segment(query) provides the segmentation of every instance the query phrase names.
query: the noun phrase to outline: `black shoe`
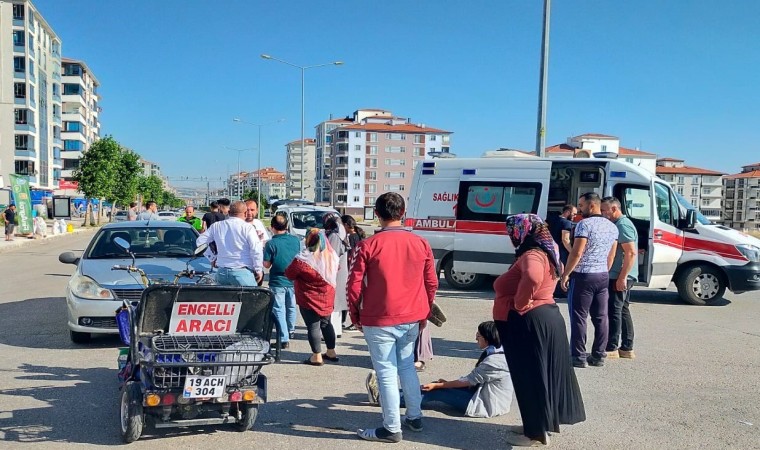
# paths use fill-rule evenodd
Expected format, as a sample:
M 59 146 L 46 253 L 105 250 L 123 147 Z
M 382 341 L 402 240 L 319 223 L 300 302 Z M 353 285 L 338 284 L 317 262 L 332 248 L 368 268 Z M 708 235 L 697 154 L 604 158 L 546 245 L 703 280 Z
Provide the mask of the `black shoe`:
M 587 362 L 582 360 L 573 360 L 573 367 L 578 368 L 587 368 L 588 366 Z
M 383 427 L 374 429 L 363 429 L 358 430 L 357 435 L 361 438 L 368 441 L 380 442 L 389 443 L 398 443 L 402 441 L 402 432 L 392 433 Z
M 420 432 L 423 431 L 422 417 L 415 419 L 411 419 L 407 417 L 404 417 L 402 424 L 406 426 L 411 430 L 416 432 Z
M 289 334 L 289 338 L 292 339 L 296 338 L 295 337 L 295 333 L 294 332 L 290 332 Z
M 285 342 L 281 344 L 281 349 L 289 349 L 290 345 L 289 346 L 289 342 Z
M 596 358 L 592 356 L 587 357 L 587 361 L 590 366 L 598 367 L 602 367 L 606 364 L 603 358 Z

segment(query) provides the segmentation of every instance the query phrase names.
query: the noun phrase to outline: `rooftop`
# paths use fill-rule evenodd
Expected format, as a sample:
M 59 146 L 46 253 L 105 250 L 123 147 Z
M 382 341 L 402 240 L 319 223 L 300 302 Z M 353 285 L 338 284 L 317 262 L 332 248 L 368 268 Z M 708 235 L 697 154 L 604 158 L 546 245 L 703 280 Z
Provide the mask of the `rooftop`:
M 577 136 L 576 135 L 573 139 L 585 138 L 606 139 L 618 139 L 618 137 L 609 135 L 594 133 L 587 133 Z
M 655 169 L 657 174 L 666 174 L 689 175 L 699 175 L 716 176 L 720 176 L 725 175 L 725 173 L 694 167 L 689 166 L 675 167 L 671 167 L 659 166 Z
M 422 134 L 425 133 L 450 133 L 452 132 L 431 127 L 405 123 L 395 125 L 391 125 L 383 123 L 369 123 L 365 124 L 357 124 L 344 126 L 339 128 L 341 130 L 354 130 L 377 131 L 397 132 L 416 133 Z
M 760 170 L 755 170 L 753 171 L 745 172 L 727 176 L 724 178 L 729 179 L 752 178 L 760 178 Z
M 675 158 L 665 157 L 667 158 L 658 158 L 657 161 L 660 162 L 660 161 L 665 162 L 684 162 L 684 160 Z
M 650 158 L 656 156 L 655 154 L 627 148 L 619 147 L 619 156 L 641 157 Z M 573 153 L 578 149 L 567 144 L 563 143 L 545 148 L 547 153 Z
M 304 140 L 307 146 L 308 145 L 314 144 L 316 143 L 316 139 L 310 138 L 305 138 Z M 299 145 L 299 147 L 301 143 L 301 139 L 297 139 L 288 143 L 287 145 Z

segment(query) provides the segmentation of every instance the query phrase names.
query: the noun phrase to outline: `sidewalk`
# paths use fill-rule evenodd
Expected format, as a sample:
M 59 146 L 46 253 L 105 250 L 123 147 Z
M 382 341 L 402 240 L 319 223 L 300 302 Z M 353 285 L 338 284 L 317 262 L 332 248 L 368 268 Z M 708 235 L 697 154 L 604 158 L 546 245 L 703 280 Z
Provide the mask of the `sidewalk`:
M 24 236 L 16 235 L 13 241 L 9 241 L 0 240 L 0 253 L 2 253 L 16 249 L 25 246 L 43 242 L 82 232 L 94 231 L 98 229 L 98 227 L 87 227 L 85 228 L 81 227 L 83 220 L 78 218 L 65 223 L 74 225 L 73 232 L 61 234 L 53 235 L 52 231 L 53 221 L 51 220 L 46 220 L 47 225 L 47 235 L 45 238 L 39 237 L 36 239 Z

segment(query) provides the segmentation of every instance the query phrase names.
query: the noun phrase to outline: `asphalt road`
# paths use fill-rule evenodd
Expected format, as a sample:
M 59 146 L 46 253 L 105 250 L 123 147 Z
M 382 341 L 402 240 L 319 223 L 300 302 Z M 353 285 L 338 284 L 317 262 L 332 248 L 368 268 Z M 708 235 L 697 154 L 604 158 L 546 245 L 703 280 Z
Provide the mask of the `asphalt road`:
M 720 306 L 696 307 L 681 304 L 672 291 L 636 291 L 632 310 L 636 324 L 636 361 L 609 361 L 606 367 L 577 370 L 589 420 L 553 435 L 552 448 L 652 448 L 760 448 L 760 300 L 757 294 L 732 295 Z M 69 342 L 62 291 L 74 267 L 58 264 L 57 255 L 64 250 L 82 250 L 91 234 L 85 233 L 30 245 L 0 255 L 1 284 L 0 295 L 0 447 L 7 448 L 33 443 L 37 447 L 72 447 L 118 445 L 118 386 L 116 377 L 117 339 L 98 339 L 88 346 L 75 346 Z M 223 426 L 154 431 L 149 430 L 133 447 L 218 448 L 246 447 L 296 449 L 328 448 L 343 449 L 375 448 L 379 445 L 363 442 L 354 437 L 355 428 L 376 426 L 381 422 L 379 409 L 365 404 L 364 378 L 370 365 L 361 334 L 345 334 L 338 344 L 341 363 L 317 368 L 299 364 L 309 353 L 303 329 L 299 327 L 297 340 L 283 362 L 264 369 L 270 381 L 270 403 L 263 406 L 254 432 L 239 433 Z M 438 300 L 450 318 L 443 328 L 433 328 L 436 357 L 421 376 L 421 381 L 457 377 L 470 371 L 478 354 L 474 343 L 475 325 L 490 317 L 492 292 L 462 293 L 443 287 Z M 515 402 L 511 414 L 493 419 L 462 419 L 449 412 L 427 411 L 424 433 L 405 432 L 404 442 L 392 448 L 505 448 L 506 426 L 520 423 Z

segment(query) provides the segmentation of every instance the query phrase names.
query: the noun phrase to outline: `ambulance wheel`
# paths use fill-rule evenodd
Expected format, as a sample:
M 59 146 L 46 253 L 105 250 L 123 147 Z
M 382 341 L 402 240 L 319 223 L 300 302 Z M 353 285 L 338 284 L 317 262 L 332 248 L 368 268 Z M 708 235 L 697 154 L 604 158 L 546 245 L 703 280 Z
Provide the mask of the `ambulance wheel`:
M 258 413 L 258 404 L 248 404 L 244 406 L 242 419 L 236 424 L 237 430 L 242 432 L 252 430 L 256 421 Z
M 120 430 L 122 438 L 126 443 L 131 443 L 138 440 L 142 433 L 144 422 L 144 414 L 142 402 L 142 395 L 139 385 L 134 382 L 128 382 L 124 387 L 122 391 L 120 407 Z
M 449 285 L 456 289 L 463 290 L 473 290 L 479 288 L 484 282 L 486 278 L 486 275 L 473 273 L 453 271 L 453 258 L 448 258 L 443 266 L 444 276 Z
M 705 265 L 702 265 L 689 268 L 680 273 L 676 281 L 679 296 L 687 303 L 700 306 L 710 305 L 720 300 L 723 296 L 726 290 L 726 283 L 723 274 L 716 268 Z

